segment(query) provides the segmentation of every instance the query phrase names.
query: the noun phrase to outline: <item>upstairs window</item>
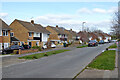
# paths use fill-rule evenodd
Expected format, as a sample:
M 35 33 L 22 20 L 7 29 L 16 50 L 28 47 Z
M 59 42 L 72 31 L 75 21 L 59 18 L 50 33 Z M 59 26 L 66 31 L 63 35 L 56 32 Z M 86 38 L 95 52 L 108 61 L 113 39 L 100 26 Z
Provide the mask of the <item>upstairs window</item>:
M 10 34 L 11 37 L 14 37 L 14 33 L 12 31 Z
M 29 32 L 29 37 L 32 37 L 32 32 Z
M 3 31 L 3 36 L 8 36 L 8 31 L 4 30 Z

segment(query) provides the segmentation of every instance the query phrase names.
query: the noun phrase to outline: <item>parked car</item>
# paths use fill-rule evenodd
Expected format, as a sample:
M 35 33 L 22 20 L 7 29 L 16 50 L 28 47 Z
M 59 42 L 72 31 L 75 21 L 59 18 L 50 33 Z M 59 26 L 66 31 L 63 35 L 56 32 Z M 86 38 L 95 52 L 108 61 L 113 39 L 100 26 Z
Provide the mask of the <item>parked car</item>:
M 88 44 L 88 48 L 90 46 L 98 46 L 98 42 L 94 40 L 90 40 Z
M 53 42 L 51 45 L 52 48 L 55 48 L 56 46 Z
M 104 40 L 100 40 L 99 43 L 100 44 L 104 44 Z
M 45 49 L 47 48 L 47 45 L 45 43 L 42 48 Z
M 24 47 L 22 46 L 17 45 L 13 45 L 9 47 L 2 50 L 2 54 L 8 54 L 13 53 L 14 50 L 24 49 Z
M 30 49 L 32 47 L 29 45 L 23 45 L 24 49 Z

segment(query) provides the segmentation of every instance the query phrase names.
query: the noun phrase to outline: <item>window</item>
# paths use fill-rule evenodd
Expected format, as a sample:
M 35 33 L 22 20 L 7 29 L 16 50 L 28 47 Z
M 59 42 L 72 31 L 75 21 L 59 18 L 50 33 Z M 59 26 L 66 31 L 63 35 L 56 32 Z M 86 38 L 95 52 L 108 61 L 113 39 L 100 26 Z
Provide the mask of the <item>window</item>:
M 39 42 L 36 42 L 36 46 L 39 46 Z
M 10 36 L 13 37 L 14 35 L 13 31 L 11 34 L 10 32 Z
M 4 30 L 3 31 L 3 36 L 8 36 L 8 31 Z
M 29 32 L 29 37 L 32 37 L 32 32 Z
M 4 43 L 4 49 L 8 47 L 9 47 L 9 43 Z
M 39 33 L 36 33 L 36 36 L 39 36 Z

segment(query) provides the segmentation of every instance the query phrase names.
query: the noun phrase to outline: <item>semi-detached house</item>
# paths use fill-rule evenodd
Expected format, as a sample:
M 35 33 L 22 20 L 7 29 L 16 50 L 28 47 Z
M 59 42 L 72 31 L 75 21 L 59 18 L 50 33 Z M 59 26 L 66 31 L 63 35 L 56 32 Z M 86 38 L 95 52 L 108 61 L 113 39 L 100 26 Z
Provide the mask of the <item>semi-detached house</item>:
M 0 20 L 0 52 L 3 48 L 4 49 L 10 46 L 10 31 L 12 30 L 1 18 Z
M 19 45 L 27 44 L 31 46 L 31 47 L 36 46 L 41 46 L 41 47 L 45 44 L 47 43 L 49 36 L 50 32 L 43 27 L 42 25 L 34 23 L 34 20 L 31 20 L 31 22 L 28 22 L 15 19 L 10 25 L 10 28 L 14 29 L 11 31 L 12 37 L 18 38 L 16 39 L 20 41 L 21 42 L 15 43 Z
M 63 28 L 59 27 L 58 26 L 57 24 L 56 27 L 51 26 L 47 26 L 46 28 L 49 32 L 50 30 L 50 34 L 51 33 L 49 37 L 51 37 L 49 39 L 52 43 L 56 44 L 63 43 L 69 41 L 68 39 L 68 35 Z

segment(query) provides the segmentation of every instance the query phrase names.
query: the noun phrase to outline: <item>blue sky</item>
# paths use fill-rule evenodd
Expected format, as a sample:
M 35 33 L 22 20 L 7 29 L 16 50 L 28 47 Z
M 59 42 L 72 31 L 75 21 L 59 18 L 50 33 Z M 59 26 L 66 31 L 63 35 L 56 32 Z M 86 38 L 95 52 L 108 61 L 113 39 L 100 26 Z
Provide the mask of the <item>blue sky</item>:
M 2 10 L 0 14 L 0 17 L 8 24 L 10 24 L 14 19 L 18 19 L 26 21 L 31 21 L 29 20 L 34 19 L 36 23 L 42 24 L 43 26 L 52 25 L 52 26 L 59 25 L 61 27 L 65 27 L 67 29 L 74 28 L 72 29 L 78 32 L 81 28 L 81 25 L 84 20 L 86 22 L 85 27 L 88 27 L 92 29 L 94 27 L 95 27 L 104 31 L 105 32 L 110 32 L 110 22 L 112 19 L 114 11 L 117 10 L 117 2 L 5 2 L 3 3 L 2 4 Z

